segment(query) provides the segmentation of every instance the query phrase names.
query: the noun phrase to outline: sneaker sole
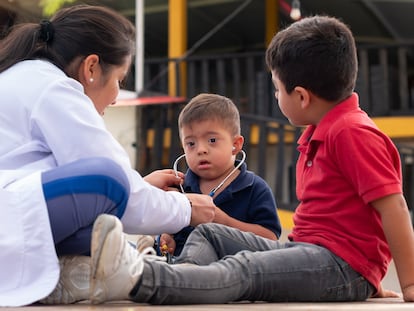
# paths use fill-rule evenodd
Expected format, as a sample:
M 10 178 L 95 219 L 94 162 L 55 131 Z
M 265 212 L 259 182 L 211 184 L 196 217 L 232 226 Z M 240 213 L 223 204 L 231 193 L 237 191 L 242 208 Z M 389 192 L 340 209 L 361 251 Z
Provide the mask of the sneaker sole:
M 101 257 L 102 252 L 105 241 L 109 232 L 115 228 L 117 223 L 117 219 L 109 215 L 103 214 L 98 217 L 94 224 L 91 245 L 91 252 L 92 258 L 91 256 L 92 263 L 91 278 L 96 278 L 97 274 L 98 267 L 98 263 Z
M 106 301 L 107 299 L 105 292 L 103 289 L 105 282 L 101 281 L 105 279 L 105 272 L 99 269 L 106 241 L 110 232 L 116 229 L 117 225 L 119 224 L 119 220 L 115 217 L 111 215 L 103 214 L 97 218 L 94 224 L 92 233 L 91 248 L 91 260 L 92 266 L 91 270 L 90 287 L 90 295 L 89 299 L 92 304 L 100 304 Z

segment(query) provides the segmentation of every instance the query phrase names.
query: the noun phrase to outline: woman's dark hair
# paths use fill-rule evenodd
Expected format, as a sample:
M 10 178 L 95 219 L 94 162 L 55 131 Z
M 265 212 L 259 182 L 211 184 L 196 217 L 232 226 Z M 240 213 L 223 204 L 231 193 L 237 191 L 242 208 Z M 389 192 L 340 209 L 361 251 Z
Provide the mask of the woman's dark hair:
M 354 88 L 357 75 L 357 53 L 353 36 L 349 28 L 336 18 L 325 16 L 314 16 L 305 18 L 292 24 L 287 28 L 277 33 L 270 43 L 266 53 L 267 66 L 273 71 L 284 85 L 289 95 L 297 85 L 303 87 L 320 97 L 330 101 L 341 101 L 350 95 Z
M 120 65 L 124 63 L 126 57 L 135 53 L 135 29 L 133 24 L 126 18 L 112 9 L 100 6 L 78 5 L 59 10 L 49 21 L 43 21 L 38 24 L 32 23 L 27 23 L 15 25 L 7 37 L 0 41 L 0 73 L 21 61 L 31 59 L 47 59 L 67 73 L 69 66 L 75 59 L 93 54 L 99 55 L 102 70 L 107 70 L 106 65 Z

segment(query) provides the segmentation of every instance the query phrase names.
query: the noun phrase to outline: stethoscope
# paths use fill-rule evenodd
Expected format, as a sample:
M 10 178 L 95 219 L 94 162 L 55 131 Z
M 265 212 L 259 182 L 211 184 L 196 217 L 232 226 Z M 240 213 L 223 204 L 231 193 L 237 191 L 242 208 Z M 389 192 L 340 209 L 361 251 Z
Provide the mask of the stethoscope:
M 217 190 L 221 188 L 231 175 L 238 170 L 245 161 L 246 157 L 246 153 L 242 150 L 238 151 L 242 153 L 242 158 L 238 164 L 235 167 L 219 184 L 219 185 L 214 188 L 210 191 L 209 196 L 213 197 Z M 182 154 L 174 161 L 173 168 L 175 174 L 178 178 L 178 168 L 177 170 L 178 163 L 181 159 L 185 158 L 185 154 Z M 186 193 L 185 192 L 181 183 L 180 185 L 180 189 L 182 193 Z

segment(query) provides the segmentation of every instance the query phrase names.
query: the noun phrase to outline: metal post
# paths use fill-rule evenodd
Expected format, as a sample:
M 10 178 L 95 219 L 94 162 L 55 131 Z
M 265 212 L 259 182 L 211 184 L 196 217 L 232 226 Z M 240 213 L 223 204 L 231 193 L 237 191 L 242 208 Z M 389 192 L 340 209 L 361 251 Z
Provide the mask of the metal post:
M 143 87 L 144 83 L 143 84 L 144 61 L 144 0 L 135 0 L 135 14 L 136 36 L 136 45 L 135 68 L 135 92 L 138 94 L 143 91 Z

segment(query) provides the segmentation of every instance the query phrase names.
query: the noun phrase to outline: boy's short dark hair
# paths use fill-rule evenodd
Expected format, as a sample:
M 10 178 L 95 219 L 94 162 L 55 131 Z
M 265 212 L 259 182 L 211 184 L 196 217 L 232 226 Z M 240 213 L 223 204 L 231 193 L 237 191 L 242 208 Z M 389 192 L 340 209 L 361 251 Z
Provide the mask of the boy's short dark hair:
M 302 19 L 276 34 L 269 45 L 266 52 L 266 62 L 270 70 L 274 71 L 279 80 L 285 85 L 287 93 L 290 94 L 296 86 L 302 86 L 316 95 L 328 101 L 340 101 L 349 96 L 354 90 L 358 67 L 356 46 L 352 33 L 346 25 L 336 18 L 325 16 L 315 16 Z
M 202 93 L 190 99 L 190 101 L 183 109 L 180 113 L 178 120 L 179 129 L 196 121 L 213 120 L 217 120 L 221 122 L 225 128 L 227 128 L 233 136 L 240 135 L 241 130 L 240 127 L 240 115 L 238 109 L 231 99 L 217 94 L 206 93 Z

